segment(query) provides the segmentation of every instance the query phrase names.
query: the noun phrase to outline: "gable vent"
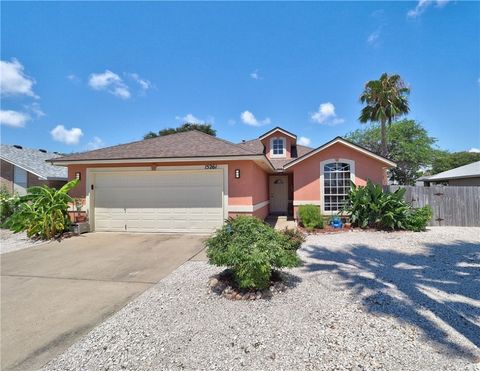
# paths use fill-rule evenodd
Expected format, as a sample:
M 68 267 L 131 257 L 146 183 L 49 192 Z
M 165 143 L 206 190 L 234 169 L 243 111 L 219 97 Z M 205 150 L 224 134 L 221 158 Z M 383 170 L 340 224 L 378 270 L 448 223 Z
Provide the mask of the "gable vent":
M 43 153 L 47 153 L 48 152 L 44 149 L 39 149 L 39 151 Z
M 13 145 L 13 147 L 19 149 L 23 149 L 23 147 L 19 145 Z

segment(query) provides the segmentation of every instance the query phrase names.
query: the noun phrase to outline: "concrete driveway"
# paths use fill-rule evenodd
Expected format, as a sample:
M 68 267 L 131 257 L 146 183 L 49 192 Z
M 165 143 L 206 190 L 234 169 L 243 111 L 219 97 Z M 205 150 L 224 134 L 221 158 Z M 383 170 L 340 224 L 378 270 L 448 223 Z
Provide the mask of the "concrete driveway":
M 1 370 L 25 370 L 36 369 L 64 350 L 80 337 L 188 260 L 202 258 L 203 241 L 205 237 L 185 235 L 137 234 L 91 233 L 57 242 L 52 242 L 40 247 L 8 253 L 1 256 Z

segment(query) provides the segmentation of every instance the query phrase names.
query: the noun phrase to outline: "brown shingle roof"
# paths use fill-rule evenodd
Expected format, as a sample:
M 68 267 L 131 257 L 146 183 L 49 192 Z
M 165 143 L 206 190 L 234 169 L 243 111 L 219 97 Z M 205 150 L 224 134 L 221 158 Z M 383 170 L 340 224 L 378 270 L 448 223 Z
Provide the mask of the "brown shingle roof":
M 188 131 L 139 141 L 100 149 L 71 155 L 58 158 L 55 158 L 55 162 L 68 161 L 93 160 L 134 159 L 159 158 L 207 157 L 238 156 L 248 156 L 261 154 L 222 139 L 214 137 L 199 131 Z
M 292 158 L 288 159 L 276 158 L 270 159 L 270 163 L 271 162 L 275 169 L 283 169 L 283 167 L 290 162 L 295 160 L 300 157 L 313 150 L 313 148 L 297 144 L 297 145 L 292 147 Z M 255 139 L 243 142 L 238 144 L 238 145 L 243 147 L 249 150 L 260 154 L 264 154 L 264 146 L 260 139 Z

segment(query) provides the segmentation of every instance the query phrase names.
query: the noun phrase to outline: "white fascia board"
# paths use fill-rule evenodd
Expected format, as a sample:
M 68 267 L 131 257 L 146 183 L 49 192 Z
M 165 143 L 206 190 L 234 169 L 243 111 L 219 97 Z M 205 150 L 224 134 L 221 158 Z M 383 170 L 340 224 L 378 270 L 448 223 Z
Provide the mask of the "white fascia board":
M 254 156 L 235 156 L 213 157 L 187 157 L 165 158 L 149 158 L 127 159 L 113 159 L 95 160 L 91 160 L 51 161 L 52 164 L 60 166 L 75 165 L 109 164 L 126 163 L 124 164 L 133 163 L 153 163 L 176 162 L 212 162 L 227 161 L 250 160 L 257 160 L 266 161 L 266 163 L 270 164 L 264 155 L 258 155 Z
M 329 143 L 318 148 L 312 151 L 292 162 L 284 166 L 284 169 L 287 169 L 318 153 L 325 149 L 326 149 L 333 145 L 337 143 L 341 143 L 346 146 L 358 151 L 368 156 L 378 160 L 392 167 L 398 166 L 393 162 L 362 148 L 339 138 L 337 138 Z
M 261 140 L 275 133 L 276 132 L 280 132 L 285 135 L 286 135 L 296 140 L 297 138 L 297 136 L 295 135 L 293 135 L 280 128 L 275 128 L 277 129 L 272 129 L 272 130 L 264 134 L 257 139 L 259 139 Z

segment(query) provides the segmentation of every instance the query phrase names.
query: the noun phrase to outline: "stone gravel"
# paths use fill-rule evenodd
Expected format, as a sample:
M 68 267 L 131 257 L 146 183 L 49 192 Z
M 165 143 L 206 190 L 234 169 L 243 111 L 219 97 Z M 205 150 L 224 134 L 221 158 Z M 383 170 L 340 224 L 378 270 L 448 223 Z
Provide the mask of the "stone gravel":
M 424 233 L 396 232 L 350 232 L 338 234 L 309 236 L 300 252 L 305 265 L 288 271 L 297 282 L 297 286 L 268 300 L 233 301 L 208 293 L 208 278 L 221 270 L 204 262 L 189 261 L 93 330 L 61 355 L 46 365 L 44 370 L 158 370 L 162 369 L 281 370 L 480 370 L 480 228 L 435 227 Z
M 25 232 L 17 233 L 15 234 L 9 230 L 5 229 L 0 229 L 0 254 L 2 254 L 24 249 L 38 246 L 47 242 L 45 241 L 36 241 L 28 238 Z

